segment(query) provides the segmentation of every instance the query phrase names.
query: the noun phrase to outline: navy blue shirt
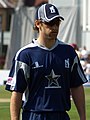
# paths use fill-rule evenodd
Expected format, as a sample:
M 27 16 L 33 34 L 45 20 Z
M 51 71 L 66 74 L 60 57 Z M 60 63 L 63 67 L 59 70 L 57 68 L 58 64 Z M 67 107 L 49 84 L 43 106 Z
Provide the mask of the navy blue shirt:
M 12 67 L 10 72 L 9 77 L 6 84 L 6 90 L 12 91 L 16 91 L 22 93 L 23 93 L 23 102 L 24 100 L 23 108 L 24 110 L 33 111 L 64 111 L 69 110 L 71 106 L 70 99 L 70 88 L 78 87 L 79 86 L 86 82 L 87 82 L 87 80 L 84 73 L 80 63 L 79 60 L 79 59 L 75 51 L 71 46 L 66 44 L 62 42 L 57 39 L 55 45 L 50 49 L 47 48 L 43 46 L 40 46 L 37 42 L 37 40 L 33 40 L 30 44 L 20 49 L 16 54 L 13 60 L 13 62 Z

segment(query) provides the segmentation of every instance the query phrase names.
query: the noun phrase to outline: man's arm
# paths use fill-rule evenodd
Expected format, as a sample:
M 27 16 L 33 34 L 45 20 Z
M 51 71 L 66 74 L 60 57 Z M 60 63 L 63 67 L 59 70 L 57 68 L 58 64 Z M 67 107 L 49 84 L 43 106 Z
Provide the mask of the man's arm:
M 20 116 L 20 111 L 22 103 L 22 93 L 16 92 L 13 91 L 11 97 L 10 106 L 11 120 L 19 120 Z
M 85 97 L 83 85 L 80 86 L 75 88 L 71 88 L 71 91 L 72 97 L 76 106 L 78 112 L 80 117 L 80 120 L 86 120 L 86 116 L 85 103 Z

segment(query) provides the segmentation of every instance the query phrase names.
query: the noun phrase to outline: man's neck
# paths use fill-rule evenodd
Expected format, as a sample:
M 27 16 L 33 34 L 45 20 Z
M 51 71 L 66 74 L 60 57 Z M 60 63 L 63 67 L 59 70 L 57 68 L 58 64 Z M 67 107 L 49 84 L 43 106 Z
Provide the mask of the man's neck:
M 57 40 L 46 40 L 39 38 L 38 37 L 37 42 L 40 46 L 43 46 L 49 49 L 53 47 L 55 45 L 56 41 Z

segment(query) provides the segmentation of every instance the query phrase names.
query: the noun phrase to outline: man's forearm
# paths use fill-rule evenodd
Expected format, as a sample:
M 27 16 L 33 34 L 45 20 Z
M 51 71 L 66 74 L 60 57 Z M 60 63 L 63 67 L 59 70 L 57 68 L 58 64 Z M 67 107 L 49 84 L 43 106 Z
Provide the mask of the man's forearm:
M 73 88 L 71 90 L 72 96 L 77 109 L 80 117 L 80 120 L 86 120 L 86 116 L 85 103 L 85 98 L 83 86 L 79 86 L 81 87 Z
M 11 120 L 19 120 L 20 116 L 20 111 L 22 102 L 21 97 L 22 95 L 19 93 L 17 93 L 13 92 L 11 98 L 10 106 Z

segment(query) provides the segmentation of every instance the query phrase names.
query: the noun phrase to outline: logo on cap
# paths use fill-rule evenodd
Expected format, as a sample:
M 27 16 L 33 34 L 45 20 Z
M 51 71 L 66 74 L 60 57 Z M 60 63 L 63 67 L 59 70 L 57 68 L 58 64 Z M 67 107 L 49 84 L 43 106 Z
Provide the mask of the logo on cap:
M 50 9 L 51 13 L 55 13 L 55 11 L 54 6 L 51 6 Z

